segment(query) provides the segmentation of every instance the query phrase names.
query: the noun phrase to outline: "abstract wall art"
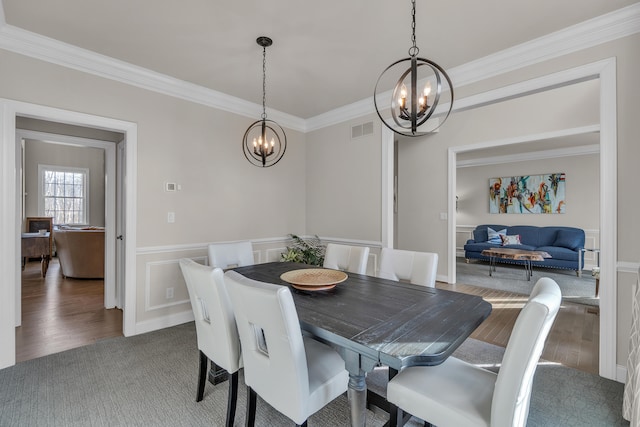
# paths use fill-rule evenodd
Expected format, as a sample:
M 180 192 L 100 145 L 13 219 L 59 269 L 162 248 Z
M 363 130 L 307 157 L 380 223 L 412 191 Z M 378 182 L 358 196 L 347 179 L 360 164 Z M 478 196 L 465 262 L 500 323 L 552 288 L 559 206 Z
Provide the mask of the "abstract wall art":
M 553 173 L 541 175 L 515 176 L 494 178 L 489 179 L 489 213 L 534 214 L 558 214 L 565 213 L 566 206 L 565 197 L 565 173 Z

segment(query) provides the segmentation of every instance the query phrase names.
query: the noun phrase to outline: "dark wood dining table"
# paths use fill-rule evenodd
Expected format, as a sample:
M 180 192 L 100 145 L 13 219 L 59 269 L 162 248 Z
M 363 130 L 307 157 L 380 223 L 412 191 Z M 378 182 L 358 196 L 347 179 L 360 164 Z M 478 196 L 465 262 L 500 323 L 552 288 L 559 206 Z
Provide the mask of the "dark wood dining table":
M 286 286 L 290 286 L 302 330 L 337 349 L 345 361 L 349 376 L 348 398 L 350 405 L 352 426 L 364 426 L 366 407 L 366 373 L 372 371 L 376 366 L 385 365 L 398 371 L 408 366 L 427 366 L 441 364 L 491 313 L 491 305 L 480 297 L 471 295 L 388 280 L 371 276 L 349 273 L 347 279 L 332 289 L 319 291 L 299 291 L 280 279 L 281 274 L 292 270 L 317 267 L 304 264 L 285 262 L 273 262 L 236 268 L 237 272 L 252 279 Z

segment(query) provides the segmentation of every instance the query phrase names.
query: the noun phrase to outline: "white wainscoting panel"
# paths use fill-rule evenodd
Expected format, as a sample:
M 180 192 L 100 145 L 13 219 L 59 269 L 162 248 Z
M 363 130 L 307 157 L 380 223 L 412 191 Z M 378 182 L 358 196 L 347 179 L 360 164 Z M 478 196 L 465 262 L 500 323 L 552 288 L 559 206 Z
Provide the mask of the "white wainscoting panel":
M 456 257 L 464 257 L 464 245 L 466 241 L 473 238 L 473 230 L 477 227 L 474 225 L 456 225 Z
M 179 264 L 179 259 L 171 259 L 173 260 L 154 261 L 146 263 L 145 286 L 145 310 L 146 312 L 189 303 L 190 301 L 187 288 Z M 205 264 L 206 257 L 191 258 L 198 263 Z M 173 298 L 166 298 L 168 288 L 173 288 Z
M 155 247 L 143 247 L 137 249 L 137 255 L 141 258 L 137 264 L 144 267 L 144 312 L 150 314 L 136 324 L 136 333 L 143 333 L 188 322 L 193 320 L 188 292 L 179 265 L 179 259 L 186 257 L 205 265 L 209 265 L 208 254 L 208 243 L 197 243 Z M 277 262 L 281 260 L 281 255 L 285 250 L 290 241 L 287 237 L 252 240 L 255 263 Z M 371 250 L 368 261 L 367 274 L 375 275 L 377 271 L 380 246 L 380 242 L 361 241 L 320 237 L 324 244 L 331 242 L 354 245 L 369 246 Z M 173 288 L 173 298 L 167 298 L 167 288 Z

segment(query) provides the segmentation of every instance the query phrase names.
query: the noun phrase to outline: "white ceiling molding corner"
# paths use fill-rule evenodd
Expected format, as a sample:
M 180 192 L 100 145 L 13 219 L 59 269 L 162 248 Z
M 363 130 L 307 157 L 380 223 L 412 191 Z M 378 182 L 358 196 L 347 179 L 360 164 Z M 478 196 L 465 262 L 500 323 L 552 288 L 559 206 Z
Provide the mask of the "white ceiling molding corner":
M 359 118 L 374 112 L 374 106 L 373 97 L 372 97 L 335 109 L 306 120 L 306 125 L 307 131 L 311 131 L 316 130 L 336 124 Z

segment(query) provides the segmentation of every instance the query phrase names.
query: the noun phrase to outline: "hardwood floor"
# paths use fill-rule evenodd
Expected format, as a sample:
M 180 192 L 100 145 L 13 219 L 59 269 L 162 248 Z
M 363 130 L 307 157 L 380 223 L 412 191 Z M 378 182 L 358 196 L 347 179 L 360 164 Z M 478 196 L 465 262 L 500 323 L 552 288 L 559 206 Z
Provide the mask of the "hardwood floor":
M 61 274 L 58 261 L 55 257 L 50 263 L 45 279 L 41 276 L 40 261 L 28 262 L 22 274 L 22 325 L 16 328 L 16 363 L 39 357 L 90 344 L 102 339 L 122 335 L 122 311 L 118 309 L 104 309 L 104 280 L 64 279 Z
M 542 356 L 546 360 L 598 375 L 599 353 L 599 308 L 580 304 L 563 303 L 548 337 Z M 524 295 L 460 284 L 453 285 L 437 282 L 435 287 L 481 296 L 493 305 L 492 313 L 474 332 L 470 337 L 499 346 L 506 347 L 509 338 L 517 316 L 529 296 Z

